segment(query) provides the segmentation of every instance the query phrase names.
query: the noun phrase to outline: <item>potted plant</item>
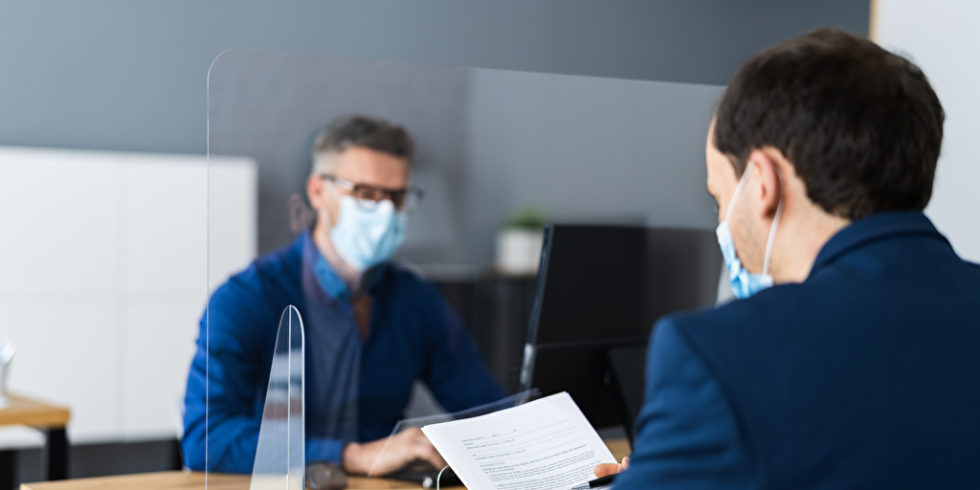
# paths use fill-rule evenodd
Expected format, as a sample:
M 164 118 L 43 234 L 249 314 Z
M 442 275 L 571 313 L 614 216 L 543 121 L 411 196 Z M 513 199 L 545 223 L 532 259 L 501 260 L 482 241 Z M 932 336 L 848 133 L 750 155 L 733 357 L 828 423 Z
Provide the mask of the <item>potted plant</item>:
M 503 224 L 498 232 L 496 243 L 496 269 L 503 274 L 520 275 L 532 275 L 537 272 L 543 240 L 543 233 L 548 220 L 545 214 L 533 208 L 527 207 L 516 210 Z

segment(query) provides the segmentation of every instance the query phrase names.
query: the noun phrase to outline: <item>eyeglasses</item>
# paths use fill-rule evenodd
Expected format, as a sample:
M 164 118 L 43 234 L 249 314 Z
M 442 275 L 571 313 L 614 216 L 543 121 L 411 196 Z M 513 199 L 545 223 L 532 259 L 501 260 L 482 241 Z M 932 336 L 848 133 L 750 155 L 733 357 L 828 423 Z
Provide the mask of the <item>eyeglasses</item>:
M 381 201 L 390 200 L 398 211 L 410 212 L 416 209 L 424 196 L 424 192 L 420 188 L 410 187 L 399 189 L 388 189 L 367 184 L 356 183 L 330 174 L 320 174 L 319 176 L 344 190 L 355 199 L 360 207 L 367 210 L 374 209 Z

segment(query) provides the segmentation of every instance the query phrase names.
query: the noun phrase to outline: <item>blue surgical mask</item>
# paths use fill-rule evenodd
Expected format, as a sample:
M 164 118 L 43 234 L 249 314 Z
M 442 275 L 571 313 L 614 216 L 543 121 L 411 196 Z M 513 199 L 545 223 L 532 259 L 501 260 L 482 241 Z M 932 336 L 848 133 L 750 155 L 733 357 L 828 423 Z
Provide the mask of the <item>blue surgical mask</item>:
M 406 219 L 404 213 L 397 211 L 390 199 L 376 203 L 371 207 L 361 206 L 353 196 L 345 196 L 340 199 L 340 208 L 338 221 L 330 233 L 332 244 L 342 259 L 350 265 L 362 271 L 389 260 L 405 238 Z
M 751 273 L 743 267 L 738 257 L 730 227 L 730 220 L 733 208 L 746 181 L 749 169 L 746 169 L 735 190 L 729 203 L 724 221 L 717 226 L 716 233 L 726 267 L 729 274 L 730 287 L 737 298 L 746 298 L 773 285 L 773 277 L 768 273 L 769 269 L 774 238 L 782 212 L 782 201 L 779 203 L 769 235 L 766 246 L 762 273 Z

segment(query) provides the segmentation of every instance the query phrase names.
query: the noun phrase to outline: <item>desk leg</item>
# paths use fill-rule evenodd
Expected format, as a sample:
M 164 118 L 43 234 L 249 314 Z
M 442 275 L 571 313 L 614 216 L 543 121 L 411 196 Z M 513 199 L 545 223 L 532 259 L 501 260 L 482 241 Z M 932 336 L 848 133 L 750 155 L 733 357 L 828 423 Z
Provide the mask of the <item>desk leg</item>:
M 46 445 L 48 480 L 61 480 L 67 478 L 68 466 L 68 448 L 66 432 L 64 428 L 47 429 L 46 438 Z
M 17 450 L 5 450 L 0 452 L 0 490 L 14 490 L 18 484 L 17 465 Z

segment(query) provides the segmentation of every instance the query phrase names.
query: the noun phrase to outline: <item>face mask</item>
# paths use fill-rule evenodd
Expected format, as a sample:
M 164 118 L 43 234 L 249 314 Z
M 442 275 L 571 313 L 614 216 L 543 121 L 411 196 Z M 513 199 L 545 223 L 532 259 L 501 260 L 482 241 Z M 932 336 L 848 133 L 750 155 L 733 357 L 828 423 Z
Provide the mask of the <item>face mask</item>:
M 404 213 L 396 211 L 393 204 L 389 199 L 376 203 L 372 209 L 364 209 L 353 196 L 343 196 L 340 201 L 340 211 L 337 223 L 330 232 L 333 245 L 342 259 L 352 266 L 362 271 L 390 259 L 405 237 L 406 219 Z
M 737 255 L 730 227 L 730 220 L 733 208 L 741 191 L 745 184 L 748 173 L 746 169 L 735 190 L 729 203 L 724 221 L 717 226 L 716 233 L 726 267 L 729 274 L 730 286 L 736 298 L 747 298 L 760 291 L 773 285 L 773 277 L 768 274 L 774 238 L 781 215 L 782 207 L 782 201 L 779 203 L 769 235 L 766 246 L 763 269 L 761 274 L 752 273 L 743 268 Z

